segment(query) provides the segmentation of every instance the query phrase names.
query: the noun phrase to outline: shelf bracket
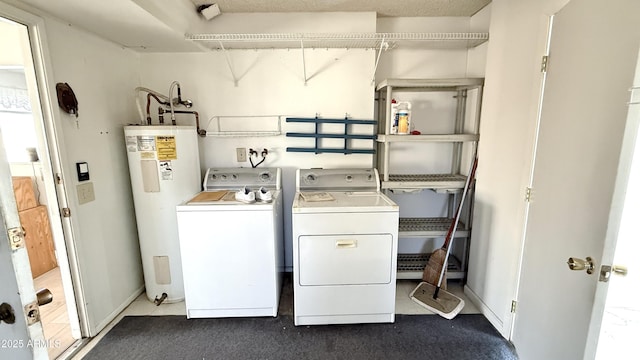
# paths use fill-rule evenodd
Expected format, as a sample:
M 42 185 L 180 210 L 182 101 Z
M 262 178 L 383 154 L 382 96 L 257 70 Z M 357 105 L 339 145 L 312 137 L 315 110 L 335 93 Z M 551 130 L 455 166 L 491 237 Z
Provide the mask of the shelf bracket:
M 234 86 L 237 87 L 238 85 L 238 80 L 234 72 L 230 57 L 230 56 L 227 49 L 225 49 L 223 42 L 220 40 L 218 40 L 220 47 L 224 53 L 229 68 L 234 81 Z
M 379 62 L 383 49 L 387 50 L 389 46 L 387 42 L 385 42 L 385 36 L 383 36 L 381 41 L 380 46 L 376 60 L 376 61 L 373 72 L 371 84 L 374 85 L 375 83 L 375 76 Z
M 307 75 L 306 70 L 305 53 L 304 42 L 302 39 L 300 42 L 302 58 L 303 72 L 304 85 L 306 86 L 307 84 Z

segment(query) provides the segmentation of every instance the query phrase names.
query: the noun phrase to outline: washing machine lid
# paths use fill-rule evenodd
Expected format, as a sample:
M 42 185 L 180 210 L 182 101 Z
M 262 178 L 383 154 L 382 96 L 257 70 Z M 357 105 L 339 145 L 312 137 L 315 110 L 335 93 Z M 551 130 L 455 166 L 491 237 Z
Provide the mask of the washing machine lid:
M 281 168 L 209 168 L 204 176 L 203 187 L 205 191 L 228 190 L 237 190 L 241 189 L 245 186 L 252 190 L 257 190 L 261 187 L 274 190 L 281 190 Z
M 272 202 L 263 202 L 257 201 L 250 203 L 235 200 L 235 191 L 231 190 L 222 190 L 220 191 L 204 191 L 195 195 L 189 200 L 183 202 L 176 206 L 176 211 L 180 212 L 187 211 L 263 211 L 271 211 L 275 209 L 277 203 L 281 201 L 281 190 L 272 190 Z
M 399 208 L 397 204 L 390 199 L 385 195 L 376 191 L 301 191 L 296 193 L 292 207 L 292 213 L 319 213 L 342 212 L 398 212 Z

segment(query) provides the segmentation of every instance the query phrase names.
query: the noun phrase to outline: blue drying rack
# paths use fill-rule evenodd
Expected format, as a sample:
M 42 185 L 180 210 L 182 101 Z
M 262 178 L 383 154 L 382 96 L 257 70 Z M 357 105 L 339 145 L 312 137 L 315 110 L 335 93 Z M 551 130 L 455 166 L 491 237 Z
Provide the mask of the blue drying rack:
M 349 140 L 354 139 L 375 141 L 377 135 L 373 134 L 372 135 L 352 134 L 349 133 L 350 125 L 373 125 L 377 124 L 377 120 L 357 120 L 345 118 L 343 119 L 325 119 L 316 117 L 314 118 L 286 118 L 286 122 L 305 123 L 315 123 L 315 131 L 312 133 L 286 132 L 286 137 L 314 138 L 315 144 L 314 148 L 291 147 L 286 148 L 286 152 L 303 152 L 319 154 L 324 153 L 362 154 L 371 154 L 375 153 L 375 149 L 359 149 L 349 148 Z M 344 132 L 341 134 L 334 134 L 322 133 L 319 125 L 324 123 L 329 124 L 344 124 Z M 344 139 L 344 144 L 343 148 L 324 148 L 320 147 L 320 138 Z

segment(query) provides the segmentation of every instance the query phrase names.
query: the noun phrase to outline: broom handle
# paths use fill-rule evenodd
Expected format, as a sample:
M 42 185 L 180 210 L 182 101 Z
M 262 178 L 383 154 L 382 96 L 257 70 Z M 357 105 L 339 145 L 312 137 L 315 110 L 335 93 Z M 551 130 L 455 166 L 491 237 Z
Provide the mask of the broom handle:
M 477 156 L 473 163 L 468 177 L 467 177 L 463 191 L 462 197 L 456 211 L 455 217 L 450 226 L 446 235 L 444 245 L 443 243 L 443 248 L 448 248 L 451 241 L 456 230 L 459 219 L 461 215 L 462 207 L 464 203 L 470 184 L 473 179 L 475 175 L 475 171 L 477 167 Z
M 449 255 L 451 250 L 450 243 L 456 230 L 459 218 L 461 213 L 462 207 L 472 180 L 474 179 L 477 166 L 477 155 L 473 161 L 471 169 L 465 183 L 461 200 L 456 211 L 455 218 L 452 222 L 447 233 L 445 241 L 443 248 L 446 248 L 446 255 L 444 259 L 441 271 L 436 289 L 433 296 L 434 299 L 437 298 L 446 269 L 447 264 Z

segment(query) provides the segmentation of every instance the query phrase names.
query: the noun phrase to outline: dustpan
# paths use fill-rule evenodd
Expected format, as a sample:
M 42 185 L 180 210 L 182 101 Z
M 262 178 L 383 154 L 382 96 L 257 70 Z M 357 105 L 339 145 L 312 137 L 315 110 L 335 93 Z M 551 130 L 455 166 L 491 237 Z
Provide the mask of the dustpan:
M 439 288 L 426 282 L 421 282 L 409 295 L 412 300 L 418 304 L 432 311 L 445 318 L 450 320 L 457 316 L 464 307 L 465 303 L 462 299 L 440 288 L 437 295 L 434 299 L 434 295 Z

